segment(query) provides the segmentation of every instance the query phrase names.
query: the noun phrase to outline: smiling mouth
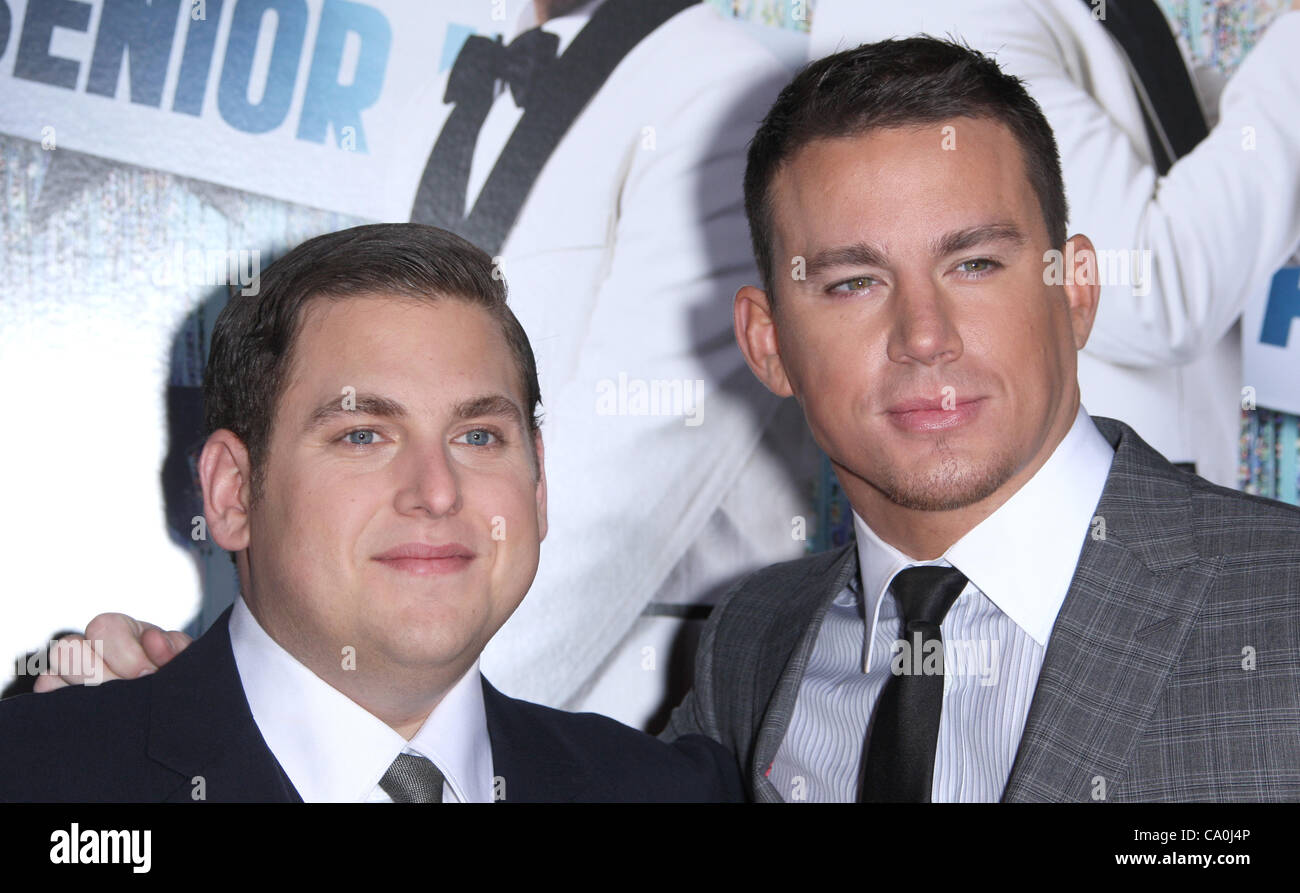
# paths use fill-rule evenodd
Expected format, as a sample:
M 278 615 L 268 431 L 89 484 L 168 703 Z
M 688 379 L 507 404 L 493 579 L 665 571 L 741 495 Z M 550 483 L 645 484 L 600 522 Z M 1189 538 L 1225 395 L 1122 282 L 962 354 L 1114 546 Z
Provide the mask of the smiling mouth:
M 440 546 L 431 546 L 419 543 L 408 543 L 388 550 L 372 557 L 380 564 L 398 572 L 419 576 L 457 573 L 464 570 L 476 557 L 472 550 L 458 543 L 453 543 Z

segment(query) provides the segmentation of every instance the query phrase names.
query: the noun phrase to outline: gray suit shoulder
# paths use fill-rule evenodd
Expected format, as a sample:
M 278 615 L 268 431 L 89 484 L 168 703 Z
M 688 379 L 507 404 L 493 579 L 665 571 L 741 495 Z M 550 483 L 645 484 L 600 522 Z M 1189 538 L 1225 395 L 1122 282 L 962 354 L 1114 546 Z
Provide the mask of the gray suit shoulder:
M 1191 534 L 1197 553 L 1206 558 L 1222 556 L 1230 560 L 1260 550 L 1300 547 L 1300 507 L 1221 486 L 1177 467 L 1146 443 L 1130 426 L 1116 420 L 1093 415 L 1093 421 L 1117 453 L 1106 488 L 1118 505 L 1134 514 L 1134 521 L 1144 524 L 1147 537 L 1161 540 Z
M 1300 507 L 1220 486 L 1193 475 L 1189 475 L 1193 518 L 1198 549 L 1204 556 L 1222 556 L 1226 562 L 1258 560 L 1262 556 L 1276 553 L 1280 557 L 1288 555 L 1293 561 L 1300 562 Z
M 851 542 L 835 548 L 768 566 L 755 571 L 742 579 L 729 589 L 718 602 L 711 613 L 710 625 L 718 625 L 728 617 L 759 613 L 768 617 L 773 599 L 785 604 L 805 593 L 815 593 L 828 582 L 830 577 L 856 544 Z

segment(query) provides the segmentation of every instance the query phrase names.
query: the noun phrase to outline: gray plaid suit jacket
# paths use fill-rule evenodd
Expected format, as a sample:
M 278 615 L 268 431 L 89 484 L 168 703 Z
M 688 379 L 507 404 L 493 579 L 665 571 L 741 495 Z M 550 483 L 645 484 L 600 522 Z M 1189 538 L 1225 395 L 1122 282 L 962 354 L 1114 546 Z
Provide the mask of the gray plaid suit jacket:
M 1219 487 L 1174 467 L 1123 423 L 1097 416 L 1094 421 L 1117 452 L 1095 514 L 1105 520 L 1085 538 L 1076 570 L 1051 636 L 1011 774 L 1003 801 L 1300 801 L 1300 508 Z M 740 582 L 716 606 L 699 642 L 694 689 L 675 710 L 663 738 L 703 733 L 729 747 L 738 758 L 753 800 L 781 800 L 766 776 L 790 721 L 803 674 L 827 607 L 859 568 L 852 542 L 842 548 L 766 568 Z

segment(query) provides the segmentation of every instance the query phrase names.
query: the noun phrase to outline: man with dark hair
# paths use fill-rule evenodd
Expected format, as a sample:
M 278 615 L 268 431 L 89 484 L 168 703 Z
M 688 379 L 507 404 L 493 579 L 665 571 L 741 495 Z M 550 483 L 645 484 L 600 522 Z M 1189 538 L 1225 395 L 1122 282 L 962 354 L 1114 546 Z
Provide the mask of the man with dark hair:
M 765 288 L 741 287 L 733 304 L 738 341 L 752 370 L 773 392 L 798 399 L 853 508 L 856 541 L 835 551 L 771 567 L 738 584 L 716 608 L 701 639 L 694 690 L 675 712 L 666 736 L 706 733 L 737 753 L 753 797 L 762 801 L 1300 800 L 1300 510 L 1222 488 L 1174 467 L 1121 422 L 1089 416 L 1080 403 L 1075 357 L 1089 337 L 1099 293 L 1086 236 L 1065 237 L 1065 201 L 1052 131 L 1022 85 L 975 51 L 948 42 L 918 37 L 866 45 L 813 62 L 783 91 L 750 146 L 745 199 Z
M 1181 0 L 921 0 L 904 3 L 863 3 L 858 0 L 818 0 L 808 48 L 810 60 L 864 43 L 917 34 L 947 35 L 995 56 L 1001 69 L 1022 79 L 1055 133 L 1074 231 L 1086 232 L 1097 247 L 1101 299 L 1088 344 L 1077 359 L 1081 397 L 1091 411 L 1128 421 L 1148 443 L 1176 464 L 1222 486 L 1238 488 L 1249 475 L 1261 494 L 1274 492 L 1270 475 L 1239 461 L 1244 422 L 1267 422 L 1252 405 L 1294 410 L 1291 383 L 1256 360 L 1282 352 L 1263 339 L 1269 308 L 1288 304 L 1294 287 L 1278 269 L 1300 265 L 1300 164 L 1300 0 L 1230 0 L 1190 4 Z M 1279 499 L 1297 483 L 1278 470 Z
M 537 414 L 540 397 L 532 352 L 486 254 L 451 233 L 414 223 L 362 226 L 308 240 L 269 267 L 257 295 L 235 294 L 217 321 L 204 383 L 208 435 L 199 463 L 207 531 L 236 557 L 242 596 L 201 638 L 156 673 L 137 679 L 0 701 L 0 800 L 475 802 L 738 799 L 741 789 L 730 754 L 704 737 L 667 745 L 601 716 L 564 713 L 500 695 L 478 672 L 479 652 L 519 604 L 535 575 L 546 526 L 546 478 Z M 67 736 L 70 721 L 90 734 Z
M 303 243 L 266 271 L 252 295 L 235 291 L 217 325 L 203 384 L 206 433 L 222 429 L 231 430 L 247 446 L 253 471 L 252 496 L 257 500 L 264 480 L 264 463 L 277 401 L 291 366 L 291 349 L 302 323 L 304 305 L 316 298 L 342 299 L 379 293 L 423 301 L 434 295 L 452 295 L 485 311 L 498 324 L 517 369 L 530 440 L 538 430 L 541 398 L 535 361 L 527 336 L 507 304 L 505 279 L 494 274 L 484 254 L 454 234 L 431 226 L 409 227 L 393 225 L 360 227 L 318 237 Z
M 1017 139 L 1024 155 L 1025 173 L 1039 203 L 1051 246 L 1061 248 L 1066 240 L 1067 206 L 1054 136 L 1037 105 L 1014 78 L 1006 77 L 992 59 L 957 45 L 932 39 L 885 41 L 867 52 L 839 54 L 816 70 L 816 81 L 811 76 L 812 66 L 781 95 L 751 142 L 744 179 L 744 193 L 753 249 L 766 290 L 773 299 L 772 198 L 769 186 L 779 168 L 801 147 L 817 140 L 851 136 L 871 130 L 932 124 L 962 117 L 986 117 L 1001 122 Z M 957 148 L 955 129 L 946 135 L 949 149 Z

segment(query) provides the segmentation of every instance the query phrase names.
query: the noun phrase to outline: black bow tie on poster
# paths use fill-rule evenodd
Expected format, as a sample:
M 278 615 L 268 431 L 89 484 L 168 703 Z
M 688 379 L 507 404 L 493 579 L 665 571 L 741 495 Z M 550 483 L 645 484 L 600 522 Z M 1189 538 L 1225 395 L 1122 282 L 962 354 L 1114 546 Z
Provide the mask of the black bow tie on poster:
M 468 38 L 452 70 L 444 99 L 456 104 L 458 112 L 462 105 L 490 105 L 494 98 L 494 82 L 501 81 L 507 85 L 517 106 L 526 108 L 531 86 L 544 76 L 550 63 L 555 61 L 559 44 L 558 36 L 536 27 L 519 35 L 507 45 L 499 37 L 495 40 L 475 35 Z
M 563 54 L 557 58 L 558 37 L 538 28 L 523 33 L 506 45 L 501 41 L 473 35 L 461 49 L 450 74 L 443 102 L 454 105 L 431 152 L 413 204 L 410 220 L 453 231 L 495 257 L 512 229 L 542 167 L 579 114 L 628 52 L 662 24 L 699 0 L 605 0 Z M 497 81 L 507 82 L 514 101 L 525 112 L 497 159 L 472 209 L 465 213 L 469 171 L 479 133 L 495 98 Z
M 1184 60 L 1168 21 L 1154 0 L 1083 0 L 1094 17 L 1119 44 L 1129 63 L 1158 173 L 1163 177 L 1176 160 L 1187 154 L 1208 135 L 1208 127 Z

